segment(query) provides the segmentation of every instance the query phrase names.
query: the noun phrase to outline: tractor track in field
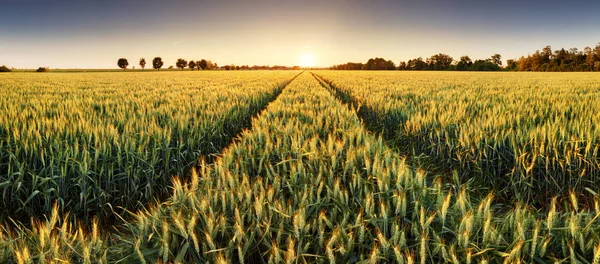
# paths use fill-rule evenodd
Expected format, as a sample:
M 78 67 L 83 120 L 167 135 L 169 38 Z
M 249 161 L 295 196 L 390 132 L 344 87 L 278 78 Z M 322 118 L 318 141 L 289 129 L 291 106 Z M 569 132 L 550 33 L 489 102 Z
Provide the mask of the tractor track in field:
M 375 121 L 369 120 L 368 116 L 372 115 L 375 113 L 371 107 L 364 105 L 360 104 L 356 99 L 333 86 L 333 85 L 323 78 L 312 72 L 311 71 L 311 75 L 327 90 L 337 99 L 354 111 L 358 117 L 362 120 L 364 127 L 369 131 L 378 135 L 380 134 L 387 140 L 392 137 L 395 131 L 382 131 L 376 126 Z
M 268 107 L 272 103 L 277 100 L 285 88 L 291 84 L 300 75 L 305 72 L 303 71 L 298 74 L 285 83 L 279 88 L 276 91 L 273 95 L 273 98 L 260 107 L 257 111 L 251 114 L 248 120 L 248 124 L 239 128 L 233 133 L 231 133 L 235 135 L 229 139 L 227 143 L 222 146 L 216 151 L 206 157 L 205 164 L 208 165 L 213 164 L 222 154 L 224 150 L 228 149 L 231 145 L 236 143 L 239 139 L 240 135 L 246 130 L 252 129 L 252 120 L 261 115 Z M 196 168 L 201 164 L 197 164 Z M 188 173 L 189 175 L 189 168 Z
M 398 143 L 396 136 L 398 129 L 387 130 L 379 125 L 377 120 L 371 118 L 378 115 L 371 106 L 365 105 L 349 94 L 343 91 L 324 78 L 312 72 L 310 72 L 315 79 L 337 99 L 354 111 L 361 120 L 363 125 L 369 132 L 382 137 L 388 147 L 401 156 L 406 158 L 406 160 L 413 170 L 422 169 L 430 176 L 436 177 L 440 176 L 447 182 L 453 182 L 453 170 L 450 170 L 443 166 L 436 163 L 434 157 L 428 156 L 423 153 L 416 153 L 412 147 L 408 146 L 403 146 Z M 481 193 L 488 193 L 488 189 L 482 186 Z
M 240 137 L 244 131 L 252 129 L 252 121 L 263 113 L 267 109 L 269 105 L 276 101 L 284 90 L 299 76 L 304 73 L 304 70 L 286 82 L 277 89 L 274 92 L 271 100 L 267 102 L 249 116 L 247 125 L 239 127 L 233 134 L 233 135 L 226 143 L 219 147 L 217 151 L 207 156 L 202 156 L 198 157 L 196 164 L 186 170 L 184 175 L 179 176 L 182 181 L 185 182 L 189 179 L 192 169 L 199 169 L 204 166 L 211 166 L 222 156 L 224 151 L 240 140 Z M 141 208 L 140 209 L 148 208 L 149 205 L 154 204 L 159 204 L 165 201 L 172 196 L 170 192 L 155 196 L 154 201 L 150 202 Z M 117 212 L 113 212 L 119 217 L 122 215 Z M 120 219 L 126 221 L 131 219 Z
M 360 102 L 350 95 L 342 91 L 334 86 L 325 79 L 316 74 L 311 72 L 312 76 L 319 82 L 321 86 L 330 92 L 334 97 L 345 105 L 354 112 L 362 122 L 363 127 L 368 131 L 376 135 L 381 136 L 386 141 L 392 140 L 397 130 L 387 131 L 379 126 L 376 121 L 369 118 L 371 116 L 375 116 L 376 112 L 369 106 L 361 104 Z M 403 156 L 410 157 L 407 153 L 404 153 L 391 144 L 387 144 L 390 149 L 394 149 L 399 154 Z
M 313 72 L 310 72 L 315 79 L 337 99 L 352 109 L 361 120 L 364 127 L 370 132 L 383 138 L 389 148 L 398 154 L 404 157 L 413 170 L 420 169 L 424 169 L 429 176 L 440 177 L 446 182 L 457 182 L 461 184 L 468 184 L 473 194 L 486 194 L 493 190 L 489 186 L 485 186 L 474 184 L 469 184 L 469 179 L 473 172 L 468 170 L 462 171 L 455 167 L 448 168 L 448 164 L 441 164 L 437 162 L 434 156 L 430 156 L 423 153 L 416 153 L 413 146 L 402 146 L 396 135 L 398 129 L 386 130 L 378 125 L 376 120 L 372 118 L 378 114 L 369 106 L 362 104 L 354 97 L 338 88 L 329 81 Z M 512 206 L 518 205 L 520 201 L 513 201 L 509 195 L 496 195 L 495 200 L 499 203 L 506 204 Z M 585 204 L 591 209 L 593 202 L 592 198 L 586 197 L 581 197 L 582 200 L 586 200 Z M 548 208 L 549 203 L 543 203 L 541 204 L 535 204 L 535 208 L 540 209 Z M 569 199 L 568 194 L 564 194 L 557 196 L 561 199 Z M 550 195 L 539 200 L 548 201 L 553 198 Z M 482 199 L 486 196 L 482 196 L 477 199 Z M 459 178 L 455 179 L 455 175 Z
M 407 149 L 403 149 L 393 142 L 397 131 L 396 129 L 392 130 L 386 130 L 377 124 L 377 121 L 369 117 L 377 116 L 377 114 L 373 109 L 373 108 L 367 105 L 362 104 L 355 98 L 331 84 L 329 81 L 314 73 L 310 72 L 313 77 L 319 82 L 321 86 L 330 92 L 334 97 L 345 105 L 355 113 L 362 122 L 363 127 L 372 134 L 382 137 L 388 147 L 400 156 L 405 157 L 407 162 L 413 171 L 424 168 L 428 175 L 441 176 L 450 183 L 452 180 L 452 172 L 441 168 L 431 166 L 430 157 L 417 154 Z

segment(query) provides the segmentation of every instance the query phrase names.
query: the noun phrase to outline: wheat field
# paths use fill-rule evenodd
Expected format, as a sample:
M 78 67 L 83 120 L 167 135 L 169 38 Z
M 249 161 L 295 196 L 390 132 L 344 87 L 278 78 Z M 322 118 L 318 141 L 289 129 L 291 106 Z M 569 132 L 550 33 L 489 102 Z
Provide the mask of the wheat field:
M 0 77 L 0 107 L 4 113 L 0 118 L 0 187 L 5 218 L 0 227 L 0 262 L 31 263 L 518 263 L 600 263 L 600 200 L 598 196 L 598 136 L 600 76 L 595 74 L 388 72 L 257 72 L 51 74 L 35 76 L 17 74 Z M 119 211 L 105 209 L 106 199 Z M 106 224 L 106 214 L 118 219 Z

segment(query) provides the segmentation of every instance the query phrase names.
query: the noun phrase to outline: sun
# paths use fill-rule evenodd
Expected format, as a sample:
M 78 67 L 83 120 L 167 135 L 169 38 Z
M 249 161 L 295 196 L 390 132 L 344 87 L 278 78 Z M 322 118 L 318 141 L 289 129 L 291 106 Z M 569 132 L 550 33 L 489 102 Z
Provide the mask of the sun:
M 305 54 L 300 55 L 298 59 L 299 66 L 304 67 L 314 67 L 315 63 L 315 59 L 314 55 L 309 53 L 305 53 Z

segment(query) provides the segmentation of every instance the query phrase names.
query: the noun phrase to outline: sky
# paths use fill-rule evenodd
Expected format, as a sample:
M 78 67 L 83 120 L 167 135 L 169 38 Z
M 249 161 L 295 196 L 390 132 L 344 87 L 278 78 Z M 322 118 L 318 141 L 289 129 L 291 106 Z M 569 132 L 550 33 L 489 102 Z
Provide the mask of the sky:
M 397 63 L 418 57 L 425 58 L 437 53 L 449 54 L 456 59 L 467 54 L 473 59 L 485 59 L 496 53 L 502 54 L 504 60 L 527 55 L 550 44 L 553 49 L 577 47 L 581 50 L 586 46 L 595 46 L 600 40 L 600 1 L 514 0 L 493 1 L 475 0 L 308 0 L 299 1 L 279 0 L 221 0 L 217 1 L 151 0 L 76 0 L 0 0 L 0 63 L 15 68 L 36 68 L 42 66 L 53 68 L 117 68 L 117 59 L 128 58 L 130 66 L 137 66 L 139 59 L 143 57 L 150 63 L 155 56 L 162 57 L 166 67 L 174 65 L 177 58 L 198 60 L 207 59 L 222 65 L 287 65 L 312 64 L 321 68 L 348 62 L 366 62 L 369 58 L 382 57 Z

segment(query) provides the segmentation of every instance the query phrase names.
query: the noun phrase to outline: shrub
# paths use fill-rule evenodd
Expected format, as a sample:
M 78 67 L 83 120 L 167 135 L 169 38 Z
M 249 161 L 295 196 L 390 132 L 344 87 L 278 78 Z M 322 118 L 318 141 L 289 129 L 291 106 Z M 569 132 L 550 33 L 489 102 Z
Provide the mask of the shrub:
M 40 67 L 35 71 L 38 72 L 49 72 L 49 68 L 45 67 Z

